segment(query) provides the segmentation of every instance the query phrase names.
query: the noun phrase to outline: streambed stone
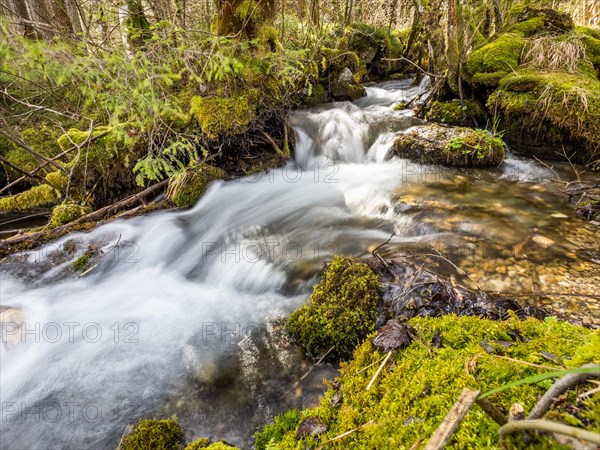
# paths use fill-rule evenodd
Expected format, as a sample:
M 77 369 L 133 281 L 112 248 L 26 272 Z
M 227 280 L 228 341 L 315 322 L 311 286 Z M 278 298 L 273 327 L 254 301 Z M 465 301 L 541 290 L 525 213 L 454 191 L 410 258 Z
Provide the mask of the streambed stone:
M 457 166 L 475 166 L 479 167 L 492 166 L 498 166 L 504 160 L 505 152 L 504 144 L 501 139 L 494 137 L 485 131 L 481 130 L 462 127 L 447 127 L 435 124 L 428 124 L 413 127 L 397 137 L 392 145 L 393 153 L 402 158 L 406 158 L 424 164 L 431 164 Z

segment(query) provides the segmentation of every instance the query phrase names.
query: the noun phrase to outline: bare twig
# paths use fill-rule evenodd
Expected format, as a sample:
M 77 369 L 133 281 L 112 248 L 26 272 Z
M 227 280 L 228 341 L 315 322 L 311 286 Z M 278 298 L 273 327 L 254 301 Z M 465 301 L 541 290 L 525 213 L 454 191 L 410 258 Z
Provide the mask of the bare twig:
M 349 435 L 358 431 L 364 427 L 373 423 L 374 423 L 374 420 L 369 420 L 369 421 L 353 429 L 343 433 L 333 438 L 326 441 L 314 450 L 320 450 L 324 448 L 327 444 L 334 442 L 343 438 Z
M 544 420 L 526 420 L 524 421 L 517 421 L 509 423 L 501 427 L 499 431 L 500 439 L 504 439 L 508 435 L 520 431 L 534 430 L 552 433 L 556 433 L 565 435 L 597 444 L 600 444 L 600 434 L 593 432 L 555 422 Z
M 439 450 L 443 449 L 453 434 L 462 422 L 471 407 L 481 392 L 465 388 L 458 399 L 452 407 L 443 421 L 429 440 L 424 450 Z
M 595 367 L 599 369 L 598 373 L 578 373 L 566 375 L 556 381 L 552 386 L 539 400 L 527 418 L 527 420 L 539 419 L 543 417 L 546 412 L 551 409 L 556 400 L 560 395 L 573 386 L 593 376 L 600 376 L 600 365 L 594 364 L 586 364 L 581 367 Z

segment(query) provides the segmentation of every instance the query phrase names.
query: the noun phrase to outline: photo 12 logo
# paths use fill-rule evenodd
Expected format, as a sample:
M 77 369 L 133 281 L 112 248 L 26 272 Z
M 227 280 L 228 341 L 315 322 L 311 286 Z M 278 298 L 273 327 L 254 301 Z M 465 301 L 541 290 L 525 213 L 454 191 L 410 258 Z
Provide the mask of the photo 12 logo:
M 33 403 L 19 402 L 2 402 L 1 409 L 1 422 L 5 423 L 16 421 L 22 423 L 39 423 L 43 422 L 56 423 L 62 422 L 75 423 L 82 421 L 90 423 L 98 423 L 104 421 L 118 421 L 135 417 L 139 409 L 139 405 L 134 402 L 127 400 L 120 403 L 103 404 L 98 402 L 77 402 L 73 401 L 61 402 L 37 402 Z
M 8 322 L 1 322 L 1 335 L 2 343 L 9 346 L 21 343 L 48 343 L 53 344 L 66 342 L 71 343 L 77 342 L 96 343 L 103 339 L 111 339 L 116 343 L 130 344 L 139 342 L 137 337 L 139 330 L 139 325 L 134 322 L 126 322 L 122 324 L 116 322 L 104 328 L 98 323 L 94 322 L 81 323 L 77 322 L 49 322 L 43 324 L 39 322 L 12 321 Z

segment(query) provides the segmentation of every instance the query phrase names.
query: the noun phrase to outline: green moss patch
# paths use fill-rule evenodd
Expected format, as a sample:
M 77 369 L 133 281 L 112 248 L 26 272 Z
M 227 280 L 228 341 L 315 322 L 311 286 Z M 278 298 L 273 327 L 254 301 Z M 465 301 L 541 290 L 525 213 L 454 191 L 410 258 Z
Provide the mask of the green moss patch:
M 381 287 L 377 276 L 367 265 L 349 258 L 335 257 L 328 265 L 307 304 L 296 311 L 288 318 L 287 329 L 289 333 L 311 356 L 316 357 L 327 352 L 333 348 L 329 356 L 343 359 L 349 357 L 353 349 L 369 333 L 374 330 Z
M 50 226 L 54 228 L 68 223 L 81 217 L 86 214 L 91 213 L 91 208 L 86 206 L 71 202 L 65 202 L 53 208 L 51 219 L 50 222 Z
M 52 187 L 46 184 L 40 184 L 42 185 L 35 186 L 21 193 L 10 196 L 0 198 L 0 210 L 7 211 L 11 210 L 15 211 L 19 211 L 37 207 L 50 205 L 55 203 L 58 201 L 60 193 Z
M 464 100 L 461 104 L 461 101 L 457 99 L 443 102 L 439 101 L 436 101 L 432 104 L 425 117 L 429 121 L 442 123 L 450 125 L 465 126 L 473 125 L 473 118 L 481 118 L 483 115 L 483 110 L 479 104 L 470 100 Z
M 179 207 L 186 207 L 193 206 L 204 193 L 210 182 L 220 179 L 224 179 L 227 175 L 224 170 L 207 164 L 200 164 L 187 169 L 180 175 L 173 177 L 170 181 L 167 192 L 167 196 Z
M 184 431 L 175 419 L 165 419 L 161 420 L 153 419 L 141 419 L 133 428 L 130 434 L 125 437 L 120 446 L 120 450 L 176 450 L 182 447 L 184 442 Z
M 506 33 L 501 35 L 494 41 L 474 51 L 469 57 L 466 66 L 466 71 L 471 77 L 474 84 L 494 87 L 501 78 L 517 68 L 519 66 L 521 57 L 526 44 L 526 40 L 521 33 Z M 491 78 L 490 74 L 495 74 Z
M 191 113 L 196 119 L 206 137 L 211 140 L 216 140 L 223 137 L 241 134 L 248 130 L 249 126 L 257 118 L 257 101 L 258 97 L 256 91 L 250 91 L 245 94 L 233 97 L 203 97 L 195 96 L 190 100 Z
M 591 350 L 600 333 L 549 318 L 541 322 L 534 319 L 520 320 L 513 317 L 503 323 L 475 317 L 460 317 L 449 315 L 437 318 L 414 318 L 409 323 L 424 335 L 402 350 L 395 350 L 369 391 L 366 389 L 385 356 L 367 340 L 355 351 L 353 360 L 341 366 L 341 375 L 317 407 L 302 411 L 301 417 L 314 417 L 327 426 L 327 432 L 318 437 L 307 437 L 308 447 L 314 448 L 326 441 L 356 428 L 362 427 L 330 446 L 334 448 L 368 449 L 381 448 L 410 448 L 415 442 L 427 440 L 453 405 L 465 387 L 486 392 L 510 382 L 549 371 L 498 357 L 502 356 L 536 364 L 548 364 L 542 353 L 550 353 L 559 362 L 569 367 L 586 362 L 599 362 L 600 356 Z M 499 427 L 475 404 L 445 448 L 497 448 Z M 521 385 L 504 391 L 488 398 L 505 414 L 515 402 L 524 406 L 527 415 L 553 380 L 546 380 L 537 384 Z M 555 409 L 552 419 L 573 424 L 595 431 L 600 431 L 600 394 L 581 404 L 581 413 L 573 417 L 573 410 Z M 275 433 L 270 425 L 272 440 L 270 448 L 304 450 L 305 442 L 296 438 L 296 427 L 285 431 L 292 424 L 281 421 L 280 433 Z M 550 436 L 536 435 L 529 448 L 561 448 Z M 486 353 L 483 341 L 503 341 L 509 345 L 494 347 L 493 353 Z M 440 333 L 442 346 L 438 348 L 430 344 L 436 331 Z M 509 447 L 523 448 L 523 443 L 509 441 Z M 512 338 L 521 335 L 523 340 Z

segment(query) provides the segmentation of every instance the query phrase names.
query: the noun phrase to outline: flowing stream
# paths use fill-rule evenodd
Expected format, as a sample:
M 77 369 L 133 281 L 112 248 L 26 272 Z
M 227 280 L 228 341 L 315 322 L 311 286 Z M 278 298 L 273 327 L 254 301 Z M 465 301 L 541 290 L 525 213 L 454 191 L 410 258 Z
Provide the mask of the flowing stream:
M 410 110 L 392 111 L 392 106 L 422 93 L 427 87 L 427 79 L 419 87 L 405 79 L 367 88 L 368 96 L 357 101 L 330 104 L 294 113 L 290 121 L 298 136 L 294 159 L 283 168 L 243 179 L 214 183 L 196 206 L 184 212 L 165 212 L 109 223 L 90 232 L 70 235 L 42 248 L 9 258 L 0 268 L 0 302 L 5 321 L 25 322 L 19 329 L 5 322 L 1 347 L 0 390 L 2 409 L 0 444 L 1 449 L 115 449 L 126 426 L 143 416 L 168 417 L 176 414 L 191 439 L 200 436 L 224 439 L 243 448 L 251 448 L 255 427 L 286 408 L 313 404 L 324 390 L 320 379 L 336 375 L 333 366 L 319 366 L 301 380 L 312 364 L 283 336 L 281 319 L 306 301 L 320 268 L 333 254 L 364 255 L 395 233 L 387 248 L 396 251 L 442 251 L 459 266 L 469 269 L 480 284 L 492 290 L 520 292 L 530 288 L 532 267 L 542 285 L 562 286 L 561 290 L 586 290 L 586 280 L 598 289 L 598 230 L 573 216 L 571 206 L 547 184 L 556 174 L 569 178 L 569 168 L 558 164 L 551 170 L 536 161 L 509 156 L 501 167 L 488 170 L 454 169 L 423 166 L 390 156 L 393 136 L 420 122 Z M 559 311 L 599 319 L 598 304 L 571 299 L 554 305 Z M 71 263 L 91 247 L 90 271 L 79 277 L 70 268 Z M 544 239 L 515 256 L 513 248 L 530 234 L 533 226 Z

